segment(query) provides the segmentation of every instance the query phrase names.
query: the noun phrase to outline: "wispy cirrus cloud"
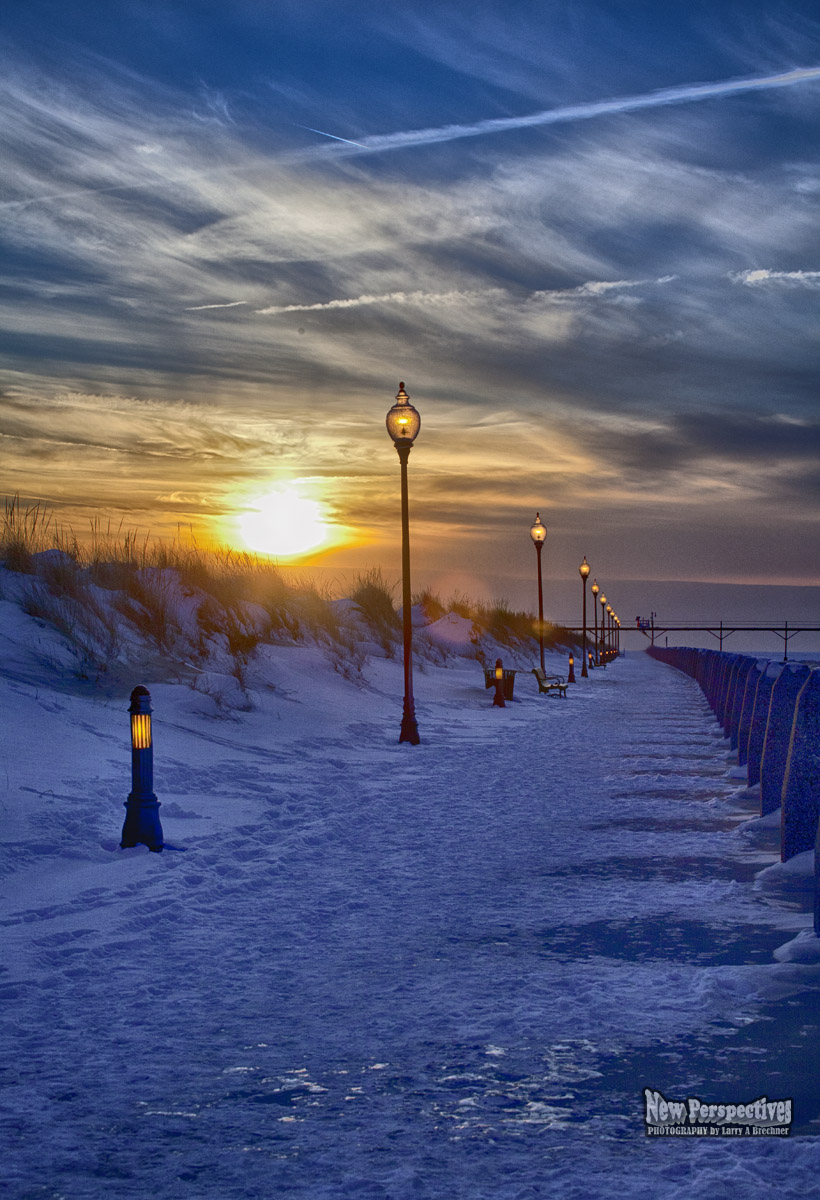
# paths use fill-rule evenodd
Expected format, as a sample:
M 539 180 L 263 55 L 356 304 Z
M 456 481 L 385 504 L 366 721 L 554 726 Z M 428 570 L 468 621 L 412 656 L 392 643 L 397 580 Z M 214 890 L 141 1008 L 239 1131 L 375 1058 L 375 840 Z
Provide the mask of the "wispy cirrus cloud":
M 809 263 L 816 236 L 816 164 L 807 156 L 797 189 L 783 173 L 732 159 L 732 105 L 689 105 L 666 90 L 633 97 L 634 106 L 559 105 L 539 111 L 567 128 L 561 139 L 490 138 L 449 172 L 440 167 L 461 151 L 425 156 L 424 130 L 387 136 L 418 151 L 411 160 L 368 161 L 379 145 L 298 148 L 271 140 L 270 150 L 232 108 L 232 120 L 206 120 L 145 80 L 72 87 L 45 78 L 8 80 L 0 102 L 0 134 L 8 151 L 5 189 L 23 203 L 6 211 L 1 235 L 15 268 L 0 306 L 12 367 L 43 380 L 42 390 L 28 387 L 3 428 L 15 479 L 68 489 L 72 476 L 89 499 L 111 499 L 125 486 L 132 504 L 177 510 L 284 467 L 333 472 L 343 448 L 309 424 L 317 397 L 348 442 L 344 504 L 362 523 L 387 521 L 379 454 L 383 414 L 401 377 L 424 414 L 425 515 L 431 526 L 454 519 L 455 504 L 436 506 L 436 480 L 467 478 L 516 478 L 515 504 L 543 488 L 557 505 L 583 504 L 590 472 L 607 481 L 610 498 L 664 492 L 670 504 L 708 493 L 702 461 L 716 477 L 731 460 L 742 422 L 717 428 L 700 419 L 710 406 L 740 401 L 756 412 L 776 404 L 794 421 L 816 402 L 816 347 L 786 286 L 815 287 L 814 272 L 739 271 L 756 263 Z M 429 146 L 529 126 L 437 126 Z M 758 489 L 773 486 L 775 475 L 738 442 L 738 453 Z M 590 117 L 664 108 L 664 121 L 592 121 Z M 56 380 L 83 399 L 49 405 Z M 521 427 L 501 436 L 505 412 L 516 411 Z M 469 525 L 476 511 L 465 503 L 461 520 Z M 763 443 L 781 432 L 760 426 Z M 471 447 L 458 439 L 469 420 Z
M 701 357 L 711 341 L 737 376 L 729 351 L 739 336 L 738 354 L 761 339 L 753 321 L 735 321 L 720 292 L 736 260 L 757 261 L 765 254 L 793 254 L 816 235 L 812 194 L 787 189 L 695 161 L 700 135 L 679 122 L 672 132 L 611 126 L 582 141 L 499 158 L 471 176 L 418 181 L 411 176 L 373 176 L 357 162 L 305 167 L 260 160 L 240 127 L 189 121 L 166 93 L 114 84 L 67 95 L 40 78 L 7 80 L 0 130 L 9 147 L 9 177 L 43 192 L 54 172 L 52 147 L 59 143 L 61 175 L 69 184 L 104 173 L 127 188 L 150 161 L 148 194 L 79 193 L 57 205 L 26 208 L 4 222 L 6 243 L 37 264 L 19 276 L 24 309 L 13 291 L 2 314 L 23 359 L 93 362 L 141 359 L 143 372 L 170 372 L 187 395 L 186 375 L 196 376 L 195 393 L 217 386 L 226 366 L 251 386 L 272 378 L 289 395 L 329 369 L 360 390 L 364 371 L 375 380 L 395 361 L 397 344 L 412 349 L 412 362 L 440 388 L 465 387 L 478 396 L 504 376 L 526 395 L 543 395 L 543 339 L 551 344 L 550 375 L 559 393 L 580 387 L 588 402 L 606 404 L 616 377 L 605 365 L 616 352 L 624 361 L 624 391 L 640 396 L 625 359 L 638 347 L 645 376 L 673 361 L 680 393 L 688 386 L 670 349 Z M 277 321 L 275 361 L 261 314 L 274 316 L 303 313 L 305 333 Z M 642 296 L 640 316 L 597 303 L 621 295 Z M 480 379 L 467 381 L 464 363 L 481 360 Z M 335 312 L 347 322 L 319 323 Z M 394 287 L 399 263 L 403 286 Z
M 255 310 L 260 315 L 275 315 L 293 312 L 318 312 L 337 309 L 347 309 L 377 305 L 414 305 L 449 308 L 476 299 L 485 299 L 504 296 L 502 289 L 485 289 L 469 291 L 453 291 L 438 293 L 420 291 L 406 292 L 402 291 L 337 299 L 309 304 L 295 304 L 272 306 Z
M 339 310 L 343 311 L 378 305 L 386 308 L 406 306 L 450 310 L 449 323 L 451 332 L 455 334 L 461 324 L 475 336 L 480 331 L 483 336 L 490 336 L 493 329 L 505 328 L 508 344 L 519 344 L 528 337 L 554 339 L 567 333 L 569 327 L 564 317 L 549 317 L 549 308 L 580 307 L 587 301 L 633 291 L 647 285 L 659 285 L 672 282 L 677 276 L 666 276 L 656 279 L 630 280 L 591 280 L 573 288 L 521 293 L 498 287 L 446 292 L 403 291 L 334 299 L 314 303 L 271 306 L 255 310 L 258 315 L 282 315 L 290 313 L 320 313 Z
M 777 271 L 770 269 L 752 269 L 730 275 L 733 281 L 751 287 L 762 287 L 770 284 L 775 285 L 800 287 L 812 289 L 820 289 L 820 270 Z
M 295 165 L 328 159 L 387 152 L 515 131 L 591 120 L 595 118 L 693 103 L 746 93 L 788 88 L 820 82 L 820 65 L 765 75 L 657 89 L 641 94 L 555 107 L 528 114 L 400 131 L 363 137 L 355 141 L 315 129 L 310 130 L 333 142 L 286 152 L 277 156 L 282 165 Z M 32 204 L 71 199 L 83 194 L 82 190 L 0 200 L 0 207 L 24 207 Z M 112 192 L 128 189 L 136 192 L 150 188 L 152 183 L 138 177 L 136 171 L 128 182 L 98 184 L 88 189 L 100 192 Z M 214 121 L 213 114 L 217 113 L 227 121 L 227 107 L 223 96 L 211 102 L 207 118 L 194 109 L 189 115 L 193 123 L 223 125 L 223 120 Z M 84 140 L 91 152 L 94 131 L 70 114 L 59 116 L 67 131 Z M 41 101 L 31 106 L 30 123 L 34 124 L 45 116 L 55 117 Z M 212 163 L 208 172 L 209 177 L 236 169 L 233 164 Z M 131 148 L 145 157 L 146 144 L 152 155 L 160 153 L 160 145 L 143 142 Z
M 651 278 L 632 280 L 592 280 L 572 288 L 561 290 L 551 290 L 534 293 L 533 299 L 551 299 L 559 302 L 590 297 L 598 297 L 651 285 L 660 285 L 672 282 L 679 277 L 675 275 L 667 275 L 657 278 Z

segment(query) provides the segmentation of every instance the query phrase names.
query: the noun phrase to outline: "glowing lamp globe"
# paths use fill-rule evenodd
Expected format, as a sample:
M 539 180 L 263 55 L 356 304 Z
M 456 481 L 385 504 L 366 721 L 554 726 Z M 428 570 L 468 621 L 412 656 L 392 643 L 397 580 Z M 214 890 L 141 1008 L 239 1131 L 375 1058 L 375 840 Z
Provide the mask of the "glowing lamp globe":
M 594 596 L 597 597 L 598 593 L 599 593 L 600 589 L 599 585 L 597 584 L 597 580 L 594 580 L 592 585 L 591 590 Z
M 590 567 L 587 561 L 585 555 L 582 563 L 579 567 L 579 572 L 582 578 L 582 579 L 586 580 L 590 572 Z
M 547 535 L 547 529 L 541 521 L 537 512 L 535 520 L 530 529 L 530 535 L 535 545 L 537 546 L 545 542 Z
M 400 382 L 395 404 L 389 411 L 386 418 L 386 425 L 388 433 L 397 445 L 401 444 L 412 445 L 420 429 L 420 416 L 416 408 L 412 405 L 406 392 L 404 383 Z
M 152 748 L 152 726 L 150 694 L 146 688 L 139 686 L 131 693 L 131 704 L 129 709 L 131 720 L 131 737 L 133 750 L 146 750 Z

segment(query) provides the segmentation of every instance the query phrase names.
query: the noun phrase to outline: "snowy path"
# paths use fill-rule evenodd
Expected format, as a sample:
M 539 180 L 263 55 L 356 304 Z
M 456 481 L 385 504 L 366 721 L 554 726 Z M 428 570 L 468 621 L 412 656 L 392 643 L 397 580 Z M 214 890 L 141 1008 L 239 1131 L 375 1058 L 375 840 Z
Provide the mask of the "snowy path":
M 491 1198 L 729 1195 L 808 1195 L 820 1164 L 820 1141 L 658 1145 L 642 1136 L 641 1087 L 685 1097 L 700 1088 L 730 1102 L 791 1093 L 762 1041 L 746 1035 L 796 981 L 813 981 L 811 970 L 772 963 L 771 953 L 804 918 L 751 890 L 754 871 L 771 860 L 738 838 L 723 800 L 735 786 L 698 687 L 674 671 L 635 654 L 573 689 L 569 701 L 538 699 L 519 681 L 520 702 L 495 711 L 476 683 L 476 667 L 429 671 L 418 679 L 421 747 L 397 746 L 397 665 L 378 664 L 375 688 L 363 694 L 331 677 L 311 712 L 277 696 L 239 725 L 198 721 L 181 710 L 160 723 L 178 689 L 157 689 L 157 781 L 166 836 L 187 853 L 93 850 L 44 875 L 33 851 L 3 889 L 6 960 L 3 1112 L 11 1195 L 23 1197 L 254 1197 Z M 117 834 L 122 790 L 113 753 L 97 780 L 94 828 Z M 111 709 L 61 697 L 62 717 L 99 741 L 110 727 Z M 80 831 L 77 760 L 63 789 L 68 828 Z M 20 682 L 12 685 L 20 705 L 34 702 Z

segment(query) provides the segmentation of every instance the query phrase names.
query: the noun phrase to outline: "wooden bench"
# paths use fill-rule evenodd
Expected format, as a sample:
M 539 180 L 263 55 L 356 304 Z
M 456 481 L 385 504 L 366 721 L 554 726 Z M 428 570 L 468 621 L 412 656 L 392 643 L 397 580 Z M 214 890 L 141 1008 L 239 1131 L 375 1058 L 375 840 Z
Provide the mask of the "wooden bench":
M 539 694 L 556 694 L 566 698 L 567 694 L 567 684 L 564 676 L 557 675 L 553 676 L 547 676 L 541 668 L 533 668 L 532 671 L 538 683 L 539 690 Z

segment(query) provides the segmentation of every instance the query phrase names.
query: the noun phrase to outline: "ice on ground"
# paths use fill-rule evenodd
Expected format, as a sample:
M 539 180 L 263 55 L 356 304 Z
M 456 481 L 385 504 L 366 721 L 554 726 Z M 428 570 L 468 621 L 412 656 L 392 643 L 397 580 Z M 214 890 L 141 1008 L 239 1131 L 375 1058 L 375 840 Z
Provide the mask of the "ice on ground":
M 755 886 L 759 888 L 776 888 L 796 890 L 812 890 L 814 885 L 814 867 L 815 851 L 811 850 L 799 853 L 784 861 L 777 861 L 759 872 L 755 880 Z
M 782 817 L 780 807 L 768 813 L 763 816 L 752 818 L 741 823 L 738 827 L 739 832 L 752 833 L 768 830 L 780 830 Z
M 803 963 L 815 965 L 820 965 L 820 938 L 815 933 L 813 929 L 804 929 L 793 939 L 774 950 L 774 957 L 781 962 Z

